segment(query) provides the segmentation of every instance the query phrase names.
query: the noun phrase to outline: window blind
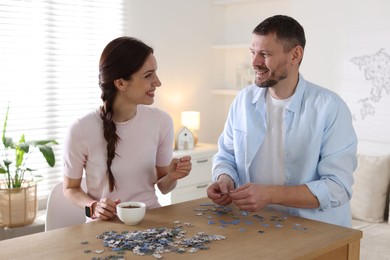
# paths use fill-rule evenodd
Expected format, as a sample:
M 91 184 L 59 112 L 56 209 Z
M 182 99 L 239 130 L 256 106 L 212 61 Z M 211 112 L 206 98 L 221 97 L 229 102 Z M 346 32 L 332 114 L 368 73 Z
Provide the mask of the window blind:
M 101 52 L 107 43 L 117 37 L 125 35 L 127 30 L 126 11 L 126 0 L 1 0 L 0 5 L 0 130 L 2 130 L 7 106 L 10 107 L 8 119 L 7 134 L 17 142 L 24 133 L 26 140 L 49 139 L 55 139 L 60 144 L 53 147 L 56 155 L 56 164 L 54 168 L 48 167 L 38 150 L 29 157 L 29 168 L 38 169 L 38 174 L 45 176 L 38 184 L 38 196 L 40 200 L 45 200 L 52 187 L 62 179 L 62 168 L 63 162 L 62 153 L 64 138 L 69 125 L 76 119 L 101 105 L 100 92 L 98 84 L 98 64 Z

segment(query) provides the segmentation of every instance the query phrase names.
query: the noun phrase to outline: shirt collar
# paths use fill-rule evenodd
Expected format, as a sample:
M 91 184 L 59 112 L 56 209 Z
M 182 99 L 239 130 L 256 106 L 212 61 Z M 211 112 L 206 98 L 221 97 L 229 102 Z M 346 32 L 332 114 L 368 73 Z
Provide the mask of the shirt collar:
M 297 86 L 293 95 L 290 103 L 287 107 L 288 110 L 293 112 L 297 112 L 300 108 L 305 90 L 307 86 L 306 81 L 301 74 L 299 74 L 299 78 Z
M 291 101 L 287 107 L 288 110 L 294 112 L 298 111 L 300 107 L 301 101 L 303 97 L 304 92 L 307 86 L 306 81 L 300 73 L 297 86 L 293 95 Z M 264 104 L 267 90 L 267 88 L 263 88 L 257 87 L 257 91 L 254 95 L 252 100 L 252 104 L 256 104 L 258 102 Z

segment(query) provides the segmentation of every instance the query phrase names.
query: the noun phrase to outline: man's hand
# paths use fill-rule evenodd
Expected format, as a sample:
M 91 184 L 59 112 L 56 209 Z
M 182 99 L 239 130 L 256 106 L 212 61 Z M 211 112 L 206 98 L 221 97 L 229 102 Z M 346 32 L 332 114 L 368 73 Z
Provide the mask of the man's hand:
M 218 181 L 210 185 L 207 189 L 207 196 L 216 204 L 224 206 L 230 204 L 232 201 L 229 195 L 230 191 L 234 190 L 234 183 L 232 179 L 226 174 L 223 174 L 218 177 Z
M 241 210 L 249 211 L 253 212 L 258 211 L 270 204 L 282 205 L 282 206 L 298 208 L 318 208 L 320 204 L 318 200 L 311 192 L 306 185 L 289 186 L 283 185 L 267 185 L 248 183 L 234 190 L 229 193 L 230 198 L 237 207 Z
M 262 209 L 266 206 L 271 203 L 271 186 L 267 186 L 258 184 L 248 183 L 229 193 L 230 198 L 237 207 L 241 210 L 254 212 Z

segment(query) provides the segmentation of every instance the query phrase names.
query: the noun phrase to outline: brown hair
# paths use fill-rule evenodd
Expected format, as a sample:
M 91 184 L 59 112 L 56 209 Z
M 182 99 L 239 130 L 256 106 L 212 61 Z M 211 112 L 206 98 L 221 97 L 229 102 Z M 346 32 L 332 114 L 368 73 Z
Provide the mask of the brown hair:
M 101 98 L 103 102 L 103 106 L 100 107 L 100 116 L 103 122 L 104 137 L 107 142 L 107 161 L 106 161 L 110 190 L 112 192 L 116 186 L 115 179 L 111 168 L 112 162 L 116 155 L 115 149 L 120 137 L 116 134 L 116 126 L 112 119 L 114 112 L 112 107 L 116 96 L 117 90 L 114 83 L 114 80 L 119 79 L 129 80 L 133 74 L 140 69 L 149 55 L 153 53 L 153 49 L 139 40 L 131 37 L 120 37 L 110 42 L 104 49 L 101 55 L 99 66 L 99 85 L 102 91 Z
M 296 20 L 291 17 L 283 15 L 276 15 L 266 19 L 256 26 L 252 33 L 259 35 L 266 35 L 270 33 L 276 33 L 277 39 L 283 43 L 285 51 L 289 51 L 296 46 L 299 45 L 304 49 L 306 44 L 305 33 L 303 28 Z

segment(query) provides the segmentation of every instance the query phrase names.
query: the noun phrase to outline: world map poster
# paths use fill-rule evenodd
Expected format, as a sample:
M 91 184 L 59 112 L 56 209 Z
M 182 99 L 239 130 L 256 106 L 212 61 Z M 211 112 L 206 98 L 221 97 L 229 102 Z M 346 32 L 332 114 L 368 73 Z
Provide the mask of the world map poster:
M 341 95 L 346 102 L 350 109 L 353 117 L 353 123 L 359 140 L 370 141 L 380 143 L 386 143 L 390 142 L 390 28 L 358 28 L 349 31 L 345 39 L 345 56 L 343 59 L 343 83 Z

